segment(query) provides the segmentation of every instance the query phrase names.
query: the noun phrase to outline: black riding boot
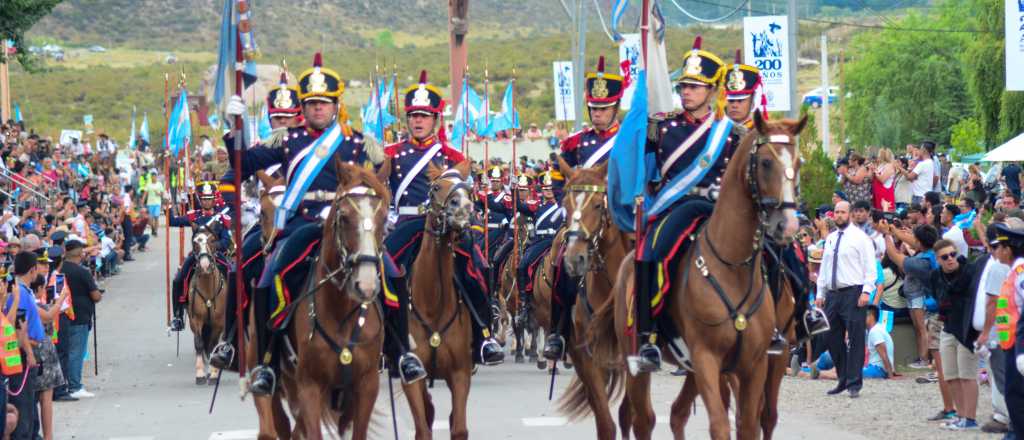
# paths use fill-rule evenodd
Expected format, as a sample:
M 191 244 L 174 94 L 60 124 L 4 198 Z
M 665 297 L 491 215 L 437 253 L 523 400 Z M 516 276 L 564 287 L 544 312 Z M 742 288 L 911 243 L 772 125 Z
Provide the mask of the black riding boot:
M 392 374 L 397 373 L 404 385 L 412 384 L 426 377 L 427 373 L 420 359 L 414 353 L 409 350 L 409 341 L 408 318 L 409 302 L 405 278 L 393 278 L 391 282 L 392 288 L 398 299 L 399 305 L 397 309 L 385 307 L 386 319 L 391 323 L 385 328 L 394 330 L 386 332 L 386 339 L 385 343 L 390 364 L 397 367 L 391 371 Z
M 546 359 L 556 361 L 562 359 L 565 354 L 566 335 L 572 325 L 571 311 L 575 302 L 579 278 L 570 278 L 563 272 L 561 276 L 555 280 L 550 302 L 551 310 L 551 326 L 548 330 L 549 335 L 546 339 L 543 354 Z
M 173 317 L 170 324 L 171 331 L 182 331 L 184 328 L 184 319 L 183 319 L 185 304 L 179 301 L 179 299 L 183 291 L 183 281 L 176 278 L 172 284 L 172 296 L 171 301 L 173 313 Z
M 490 327 L 492 320 L 492 315 L 487 295 L 480 287 L 474 279 L 457 274 L 461 280 L 460 284 L 467 289 L 466 296 L 469 300 L 478 320 L 473 318 L 473 346 L 480 349 L 474 353 L 474 360 L 484 365 L 494 365 L 501 364 L 504 360 L 504 352 L 501 347 L 490 332 Z
M 221 370 L 227 369 L 231 366 L 234 360 L 235 352 L 234 344 L 237 335 L 236 328 L 236 311 L 238 304 L 236 296 L 237 292 L 234 272 L 228 272 L 228 284 L 224 325 L 224 332 L 219 342 L 212 350 L 210 357 L 210 365 Z
M 654 272 L 657 263 L 649 262 L 637 262 L 636 284 L 637 332 L 641 341 L 637 354 L 635 362 L 628 362 L 631 374 L 656 372 L 661 369 L 661 353 L 658 347 L 657 334 L 657 324 L 651 308 L 651 299 L 654 298 L 657 287 L 654 276 Z
M 254 310 L 255 333 L 254 337 L 259 360 L 259 364 L 253 368 L 250 374 L 250 381 L 249 388 L 254 396 L 267 396 L 273 394 L 276 384 L 276 375 L 272 367 L 274 347 L 272 342 L 273 334 L 269 328 L 269 298 L 272 293 L 270 288 L 256 288 L 252 299 Z

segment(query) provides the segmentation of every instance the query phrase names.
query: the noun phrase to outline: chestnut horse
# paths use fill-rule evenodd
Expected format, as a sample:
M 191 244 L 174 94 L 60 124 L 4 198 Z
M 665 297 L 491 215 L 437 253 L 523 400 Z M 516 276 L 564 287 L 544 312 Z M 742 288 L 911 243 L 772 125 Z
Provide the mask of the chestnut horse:
M 525 363 L 528 356 L 530 363 L 538 363 L 538 351 L 539 327 L 533 309 L 533 301 L 528 301 L 520 294 L 516 274 L 516 270 L 525 249 L 523 245 L 528 234 L 528 229 L 523 217 L 517 215 L 515 218 L 514 227 L 518 228 L 518 236 L 521 242 L 513 243 L 516 248 L 506 259 L 500 267 L 499 275 L 498 294 L 503 296 L 511 323 L 515 344 L 513 352 L 515 363 Z M 544 368 L 542 362 L 540 368 Z
M 738 377 L 737 403 L 737 434 L 740 439 L 760 437 L 760 415 L 768 368 L 767 349 L 776 324 L 774 301 L 763 281 L 762 248 L 767 233 L 778 243 L 786 243 L 796 226 L 796 200 L 799 165 L 796 137 L 807 121 L 766 122 L 755 112 L 755 129 L 745 136 L 731 158 L 722 179 L 721 193 L 714 212 L 701 229 L 692 236 L 690 245 L 674 269 L 681 276 L 671 287 L 661 319 L 672 319 L 682 340 L 660 341 L 669 362 L 693 369 L 698 391 L 708 411 L 711 437 L 716 439 L 730 438 L 730 428 L 722 394 L 721 373 L 728 372 Z M 612 376 L 623 374 L 623 355 L 631 352 L 635 335 L 625 335 L 628 314 L 632 312 L 634 258 L 625 258 L 619 269 L 614 300 L 598 311 L 590 329 L 588 338 L 596 359 L 610 363 Z M 649 439 L 655 424 L 655 415 L 650 402 L 650 373 L 641 373 L 634 377 L 626 374 L 626 393 L 620 413 L 620 426 L 626 434 L 631 427 L 638 439 Z
M 290 407 L 301 419 L 293 432 L 294 438 L 321 439 L 321 424 L 342 435 L 351 428 L 351 439 L 366 439 L 379 385 L 378 372 L 384 340 L 384 324 L 379 295 L 386 286 L 382 278 L 383 237 L 390 196 L 382 178 L 363 168 L 336 161 L 339 182 L 329 216 L 324 222 L 319 254 L 302 295 L 296 298 L 294 314 L 288 323 L 288 341 L 297 354 L 297 363 L 293 365 L 284 360 L 282 371 L 295 379 L 297 406 Z
M 632 246 L 631 237 L 619 229 L 612 220 L 607 201 L 607 162 L 595 168 L 579 169 L 574 170 L 559 157 L 559 165 L 567 180 L 563 202 L 567 217 L 563 256 L 564 276 L 574 279 L 584 278 L 572 310 L 572 329 L 565 334 L 567 352 L 576 370 L 576 374 L 560 401 L 560 411 L 574 420 L 594 414 L 598 439 L 615 439 L 616 427 L 609 410 L 610 390 L 622 389 L 610 381 L 619 377 L 611 375 L 593 362 L 586 346 L 586 332 L 595 311 L 611 299 L 615 278 L 606 268 L 619 266 Z
M 209 374 L 205 373 L 210 353 L 224 329 L 224 315 L 227 297 L 227 276 L 221 269 L 217 260 L 217 236 L 207 226 L 199 226 L 194 233 L 192 238 L 195 263 L 188 285 L 188 315 L 190 328 L 194 336 L 195 360 L 195 381 L 197 385 L 204 385 L 217 379 L 221 372 L 215 368 L 209 366 Z
M 453 439 L 468 439 L 466 414 L 473 362 L 471 347 L 472 329 L 470 313 L 462 308 L 472 307 L 464 303 L 454 283 L 455 270 L 454 255 L 459 243 L 470 230 L 470 220 L 473 213 L 473 203 L 470 196 L 471 187 L 466 180 L 469 174 L 470 162 L 464 161 L 444 171 L 430 163 L 426 172 L 431 182 L 428 206 L 425 218 L 425 229 L 420 250 L 412 265 L 409 277 L 411 311 L 409 333 L 415 343 L 413 351 L 424 363 L 432 381 L 434 377 L 444 379 L 451 393 L 452 410 L 449 418 L 450 434 Z M 403 387 L 415 425 L 416 439 L 431 439 L 434 410 L 425 379 Z M 381 172 L 391 167 L 386 163 Z

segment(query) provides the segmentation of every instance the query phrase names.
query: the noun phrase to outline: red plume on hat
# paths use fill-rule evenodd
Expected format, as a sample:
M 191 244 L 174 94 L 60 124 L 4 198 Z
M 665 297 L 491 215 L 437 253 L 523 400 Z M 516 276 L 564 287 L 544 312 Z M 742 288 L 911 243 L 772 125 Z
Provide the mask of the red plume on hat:
M 599 73 L 604 73 L 605 71 L 605 59 L 603 55 L 599 57 L 599 58 L 596 71 Z
M 313 67 L 317 68 L 322 67 L 323 63 L 322 62 L 322 53 L 318 52 L 314 54 Z
M 735 52 L 734 61 L 735 64 L 742 64 L 742 61 L 741 52 L 738 48 Z
M 425 70 L 421 70 L 419 79 L 419 83 L 422 84 L 427 84 L 427 71 Z
M 287 73 L 283 71 L 282 72 L 280 76 L 279 85 L 283 87 L 287 86 L 288 81 L 287 78 Z
M 696 50 L 701 50 L 702 48 L 702 37 L 698 34 L 695 38 L 693 45 L 693 49 Z

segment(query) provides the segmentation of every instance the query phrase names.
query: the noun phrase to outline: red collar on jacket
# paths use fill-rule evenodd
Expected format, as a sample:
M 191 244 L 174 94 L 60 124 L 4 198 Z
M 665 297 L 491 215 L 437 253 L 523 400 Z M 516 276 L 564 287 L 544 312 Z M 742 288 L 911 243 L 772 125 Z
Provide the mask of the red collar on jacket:
M 414 138 L 410 138 L 408 141 L 409 144 L 418 149 L 426 149 L 432 146 L 437 143 L 437 138 L 435 135 L 431 135 L 421 141 L 418 141 Z

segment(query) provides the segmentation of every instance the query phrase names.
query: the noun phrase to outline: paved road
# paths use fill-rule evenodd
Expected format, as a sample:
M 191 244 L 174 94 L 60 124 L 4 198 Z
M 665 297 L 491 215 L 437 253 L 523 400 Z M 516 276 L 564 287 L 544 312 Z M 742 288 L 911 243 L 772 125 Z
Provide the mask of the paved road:
M 162 234 L 149 252 L 135 256 L 138 260 L 125 267 L 123 274 L 109 281 L 105 300 L 98 305 L 100 375 L 94 377 L 92 360 L 86 363 L 83 382 L 97 397 L 72 403 L 58 403 L 56 411 L 57 439 L 109 439 L 130 440 L 167 439 L 255 439 L 256 417 L 250 400 L 239 401 L 237 375 L 224 377 L 213 415 L 207 414 L 213 387 L 194 385 L 191 335 L 187 330 L 181 334 L 181 356 L 175 356 L 175 337 L 167 335 L 164 322 L 164 238 Z M 483 369 L 473 379 L 469 410 L 470 431 L 474 438 L 499 439 L 589 439 L 594 437 L 593 423 L 588 420 L 571 424 L 554 411 L 554 404 L 547 400 L 548 376 L 531 364 L 508 364 Z M 832 440 L 864 438 L 842 432 L 822 418 L 785 412 L 786 403 L 782 402 L 782 418 L 778 438 L 792 439 L 828 437 Z M 659 421 L 655 438 L 670 438 L 666 415 L 670 402 L 681 384 L 680 379 L 664 374 L 655 379 L 654 401 Z M 450 408 L 446 387 L 438 383 L 434 397 L 438 416 L 434 428 L 439 438 L 447 438 L 447 414 Z M 380 438 L 392 438 L 386 383 L 382 383 L 376 418 Z M 703 409 L 699 408 L 687 432 L 693 438 L 706 438 L 707 424 Z M 399 431 L 401 438 L 409 438 L 411 424 L 404 400 L 398 396 Z M 559 391 L 568 384 L 570 376 L 564 372 L 555 381 Z M 173 257 L 177 259 L 177 234 L 176 230 L 172 234 Z M 799 386 L 799 382 L 790 382 L 787 386 Z

